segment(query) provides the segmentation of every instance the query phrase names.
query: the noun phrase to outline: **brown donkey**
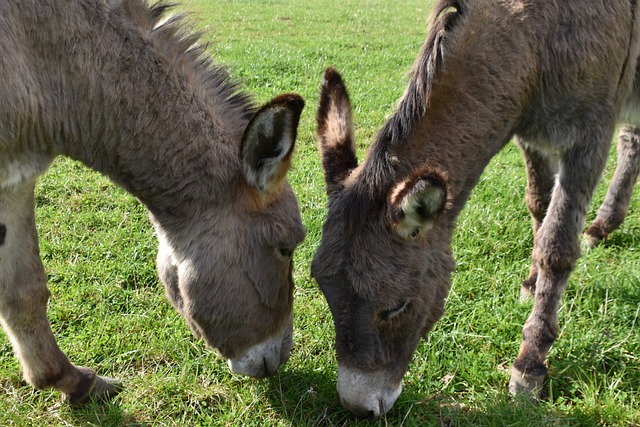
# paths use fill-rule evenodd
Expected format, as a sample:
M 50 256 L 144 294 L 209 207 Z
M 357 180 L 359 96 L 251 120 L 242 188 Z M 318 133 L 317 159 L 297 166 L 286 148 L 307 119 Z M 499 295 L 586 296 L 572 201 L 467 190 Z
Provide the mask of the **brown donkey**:
M 318 135 L 328 194 L 328 212 L 320 245 L 313 260 L 312 272 L 328 302 L 335 322 L 338 365 L 338 390 L 342 403 L 359 416 L 376 417 L 390 410 L 401 390 L 402 377 L 421 337 L 425 336 L 442 315 L 454 264 L 450 245 L 455 221 L 490 159 L 515 135 L 526 160 L 528 179 L 526 203 L 533 218 L 535 238 L 531 276 L 523 284 L 523 292 L 535 294 L 534 308 L 524 327 L 521 347 L 511 372 L 510 391 L 536 395 L 546 374 L 545 357 L 558 332 L 557 313 L 560 298 L 580 251 L 579 237 L 591 196 L 605 163 L 617 120 L 637 126 L 640 84 L 636 77 L 639 50 L 638 3 L 634 0 L 601 0 L 582 2 L 547 0 L 439 0 L 434 9 L 428 37 L 415 63 L 408 86 L 395 112 L 379 133 L 363 165 L 357 165 L 348 95 L 339 75 L 330 69 L 326 72 L 318 115 Z M 638 153 L 638 137 L 626 130 L 621 139 Z
M 34 213 L 34 183 L 57 155 L 67 155 L 110 177 L 147 206 L 159 239 L 158 270 L 168 297 L 196 334 L 228 360 L 232 371 L 258 377 L 272 374 L 288 357 L 292 338 L 292 253 L 304 235 L 296 199 L 286 179 L 304 101 L 298 95 L 281 95 L 258 110 L 230 81 L 227 72 L 211 63 L 194 35 L 183 31 L 180 17 L 166 17 L 167 5 L 157 4 L 151 8 L 142 0 L 105 1 L 69 0 L 27 0 L 0 2 L 0 262 L 0 320 L 11 341 L 27 382 L 38 388 L 53 387 L 63 392 L 71 403 L 107 398 L 117 393 L 122 385 L 110 379 L 97 376 L 91 369 L 74 366 L 57 346 L 45 313 L 49 294 L 39 252 Z

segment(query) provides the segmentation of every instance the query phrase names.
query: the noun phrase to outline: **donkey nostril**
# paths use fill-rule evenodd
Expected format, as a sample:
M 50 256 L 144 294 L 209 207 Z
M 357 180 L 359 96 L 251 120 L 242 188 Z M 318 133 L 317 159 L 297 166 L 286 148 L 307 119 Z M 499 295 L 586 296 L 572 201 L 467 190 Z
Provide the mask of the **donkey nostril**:
M 368 410 L 367 405 L 352 404 L 339 395 L 339 399 L 342 406 L 351 411 L 354 415 L 360 419 L 368 421 L 374 421 L 377 417 L 375 409 Z

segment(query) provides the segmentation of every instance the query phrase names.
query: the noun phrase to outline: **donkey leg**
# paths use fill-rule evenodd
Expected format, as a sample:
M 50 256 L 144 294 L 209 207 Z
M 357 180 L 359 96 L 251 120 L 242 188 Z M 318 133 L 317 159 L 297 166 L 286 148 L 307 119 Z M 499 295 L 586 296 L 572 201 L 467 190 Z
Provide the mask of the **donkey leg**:
M 596 218 L 585 233 L 592 248 L 596 246 L 622 223 L 627 214 L 634 186 L 640 171 L 640 129 L 635 127 L 624 127 L 619 134 L 617 146 L 618 160 L 615 173 L 603 203 L 599 209 Z
M 73 404 L 82 403 L 92 398 L 106 399 L 118 393 L 122 386 L 110 379 L 97 376 L 93 370 L 74 366 L 59 348 L 55 340 L 46 315 L 47 302 L 50 294 L 46 286 L 46 277 L 39 255 L 38 239 L 35 222 L 34 207 L 33 182 L 10 190 L 0 190 L 0 320 L 13 346 L 14 351 L 20 362 L 25 379 L 36 388 L 56 388 L 64 394 L 67 401 Z
M 535 249 L 536 235 L 544 219 L 549 205 L 557 171 L 557 160 L 545 156 L 529 146 L 525 141 L 519 138 L 518 142 L 524 157 L 527 174 L 527 184 L 525 201 L 532 220 L 532 224 L 534 239 L 534 249 L 532 252 L 532 262 L 529 277 L 521 283 L 521 299 L 525 299 L 534 295 L 538 271 L 535 256 L 537 252 Z
M 565 289 L 571 272 L 580 253 L 580 242 L 579 238 L 591 197 L 605 163 L 613 126 L 603 129 L 599 138 L 590 146 L 575 146 L 562 155 L 557 180 L 545 218 L 537 233 L 534 258 L 537 264 L 538 273 L 535 288 L 535 300 L 533 309 L 523 328 L 523 336 L 519 353 L 512 368 L 509 389 L 512 394 L 523 392 L 535 399 L 541 389 L 547 370 L 545 364 L 546 356 L 558 333 L 557 312 L 561 296 Z

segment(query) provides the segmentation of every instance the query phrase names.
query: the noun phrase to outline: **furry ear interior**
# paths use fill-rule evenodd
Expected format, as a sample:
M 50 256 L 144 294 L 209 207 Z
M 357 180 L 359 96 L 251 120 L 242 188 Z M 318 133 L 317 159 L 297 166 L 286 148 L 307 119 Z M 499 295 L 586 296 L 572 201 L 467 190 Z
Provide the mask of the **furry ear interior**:
M 340 74 L 334 68 L 326 68 L 320 95 L 320 101 L 316 119 L 317 125 L 318 148 L 321 155 L 327 189 L 327 193 L 330 194 L 340 187 L 341 183 L 348 175 L 351 170 L 357 166 L 356 149 L 354 139 L 354 135 L 349 96 Z
M 404 239 L 414 239 L 428 231 L 433 225 L 437 217 L 444 209 L 447 197 L 446 187 L 442 179 L 434 174 L 428 174 L 410 178 L 396 185 L 390 193 L 388 203 L 390 221 L 395 232 Z
M 253 116 L 244 133 L 242 142 L 241 153 L 244 169 L 245 178 L 250 185 L 259 190 L 268 193 L 278 187 L 284 178 L 290 166 L 291 158 L 297 134 L 297 129 L 301 113 L 304 106 L 304 100 L 297 94 L 285 94 L 274 99 L 265 105 Z

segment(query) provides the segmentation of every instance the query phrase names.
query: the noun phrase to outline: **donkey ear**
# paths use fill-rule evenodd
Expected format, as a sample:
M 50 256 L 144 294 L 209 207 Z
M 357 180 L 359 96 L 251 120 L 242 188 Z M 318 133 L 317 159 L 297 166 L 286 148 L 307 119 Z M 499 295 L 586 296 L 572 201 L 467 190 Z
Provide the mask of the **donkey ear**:
M 301 113 L 304 106 L 304 100 L 297 94 L 286 94 L 275 98 L 258 110 L 249 123 L 244 133 L 241 148 L 241 153 L 245 177 L 250 185 L 259 190 L 268 193 L 277 188 L 284 178 L 290 166 L 292 153 L 294 148 L 298 125 Z
M 421 235 L 432 227 L 435 220 L 444 208 L 447 196 L 446 188 L 441 178 L 433 174 L 427 174 L 411 178 L 396 185 L 390 193 L 388 203 L 388 214 L 394 231 L 404 239 L 413 239 Z
M 327 189 L 327 193 L 330 194 L 340 187 L 344 179 L 348 176 L 349 172 L 357 166 L 357 160 L 349 96 L 340 74 L 332 68 L 326 68 L 324 79 L 321 90 L 319 107 L 317 114 L 317 125 L 318 147 L 321 154 Z

